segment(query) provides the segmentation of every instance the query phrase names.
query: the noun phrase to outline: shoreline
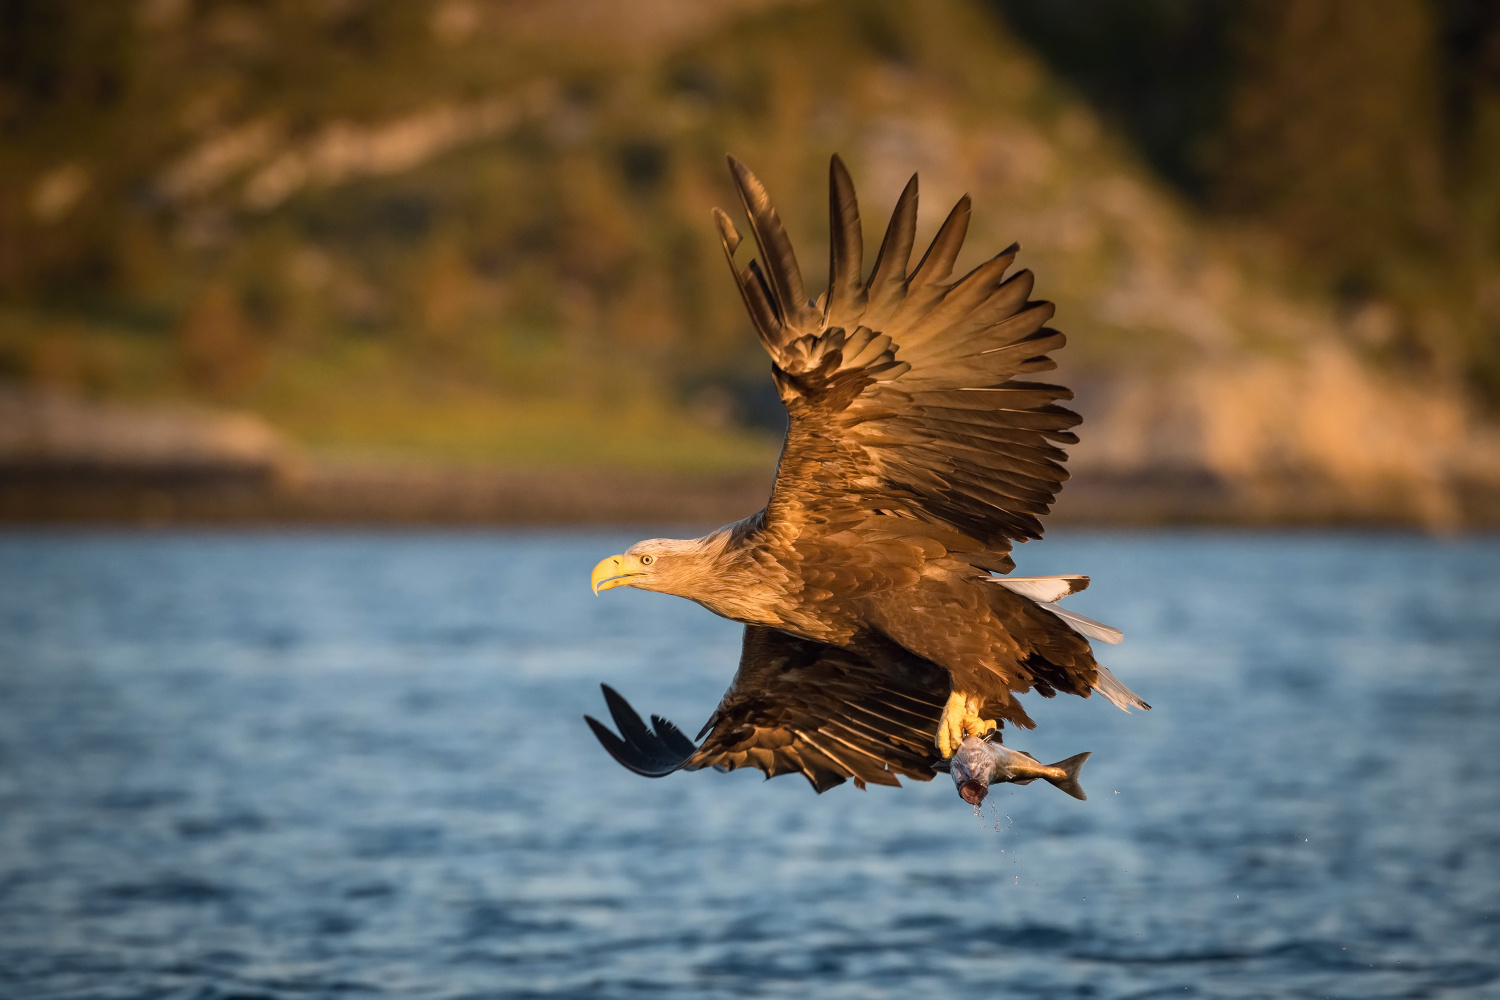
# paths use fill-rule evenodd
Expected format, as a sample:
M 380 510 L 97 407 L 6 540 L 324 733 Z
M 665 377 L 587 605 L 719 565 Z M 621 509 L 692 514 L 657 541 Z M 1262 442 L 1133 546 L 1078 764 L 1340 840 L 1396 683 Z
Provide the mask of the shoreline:
M 770 491 L 774 470 L 729 474 L 689 474 L 625 468 L 480 468 L 410 463 L 307 461 L 295 463 L 182 463 L 161 465 L 46 463 L 0 465 L 0 525 L 241 526 L 602 526 L 647 523 L 723 525 L 762 508 Z M 1395 491 L 1352 499 L 1345 493 L 1310 483 L 1267 484 L 1263 489 L 1235 487 L 1202 475 L 1153 475 L 1109 476 L 1083 471 L 1067 484 L 1047 520 L 1047 524 L 1116 527 L 1361 528 L 1449 531 L 1500 529 L 1500 493 L 1479 487 L 1459 491 L 1457 516 L 1438 524 Z

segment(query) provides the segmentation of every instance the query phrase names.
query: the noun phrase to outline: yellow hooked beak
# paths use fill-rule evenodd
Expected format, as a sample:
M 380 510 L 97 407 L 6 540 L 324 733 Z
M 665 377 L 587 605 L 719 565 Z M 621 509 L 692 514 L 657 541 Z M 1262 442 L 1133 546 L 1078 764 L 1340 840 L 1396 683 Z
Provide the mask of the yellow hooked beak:
M 637 557 L 625 555 L 613 555 L 599 562 L 594 568 L 591 574 L 591 586 L 595 594 L 626 584 L 633 578 L 645 575 Z

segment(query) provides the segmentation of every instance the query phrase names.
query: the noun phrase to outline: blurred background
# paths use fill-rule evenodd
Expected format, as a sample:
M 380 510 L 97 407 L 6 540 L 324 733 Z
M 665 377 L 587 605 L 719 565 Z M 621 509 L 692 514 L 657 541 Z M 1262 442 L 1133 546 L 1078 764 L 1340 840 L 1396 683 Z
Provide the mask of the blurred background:
M 708 221 L 711 205 L 736 206 L 722 157 L 731 150 L 762 175 L 787 221 L 812 288 L 826 267 L 826 160 L 838 150 L 852 167 L 872 243 L 909 173 L 921 172 L 924 233 L 967 191 L 976 204 L 964 267 L 1017 240 L 1071 342 L 1059 358 L 1085 420 L 1061 519 L 1147 523 L 1402 523 L 1444 528 L 1500 522 L 1500 8 L 1480 0 L 993 0 L 777 2 L 773 0 L 317 0 L 313 2 L 3 0 L 0 24 L 0 516 L 13 520 L 607 521 L 736 517 L 762 501 L 784 418 Z
M 1500 336 L 1500 4 L 1476 0 L 0 0 L 0 995 L 18 1000 L 194 1000 L 854 997 L 1493 998 L 1500 973 Z M 1040 726 L 1006 741 L 1049 761 L 1092 750 L 1080 803 L 1044 785 L 995 791 L 977 818 L 944 780 L 815 796 L 800 779 L 697 773 L 651 782 L 614 765 L 581 721 L 603 710 L 598 681 L 695 733 L 730 679 L 742 630 L 686 601 L 624 589 L 595 600 L 584 579 L 595 560 L 649 534 L 696 534 L 764 503 L 785 417 L 710 225 L 711 206 L 736 207 L 723 156 L 734 151 L 769 185 L 813 289 L 825 279 L 827 158 L 838 150 L 852 168 L 872 248 L 908 175 L 921 172 L 921 240 L 965 191 L 975 200 L 964 270 L 1017 240 L 1070 343 L 1057 357 L 1085 421 L 1046 540 L 1016 551 L 1021 573 L 1090 573 L 1071 606 L 1128 636 L 1098 656 L 1156 708 L 1127 716 L 1095 698 L 1025 699 Z

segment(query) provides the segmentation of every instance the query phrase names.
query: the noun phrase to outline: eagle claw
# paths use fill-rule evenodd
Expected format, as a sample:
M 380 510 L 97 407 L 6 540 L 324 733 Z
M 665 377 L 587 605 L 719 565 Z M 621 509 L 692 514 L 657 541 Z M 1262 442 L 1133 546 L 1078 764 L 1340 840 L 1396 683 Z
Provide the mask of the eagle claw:
M 979 713 L 983 707 L 983 699 L 967 695 L 955 690 L 951 693 L 940 720 L 934 743 L 943 758 L 951 757 L 963 740 L 970 735 L 981 737 L 997 728 L 995 720 L 980 718 Z

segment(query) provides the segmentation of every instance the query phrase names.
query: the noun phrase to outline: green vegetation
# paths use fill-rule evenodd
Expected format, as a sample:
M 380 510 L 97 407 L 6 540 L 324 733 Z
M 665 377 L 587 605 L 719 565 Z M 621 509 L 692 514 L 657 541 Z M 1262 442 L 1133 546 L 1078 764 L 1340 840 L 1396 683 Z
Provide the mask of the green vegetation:
M 1001 7 L 1044 49 L 1057 40 L 1021 3 L 839 1 L 734 14 L 734 5 L 660 7 L 661 24 L 582 1 L 523 6 L 467 0 L 327 0 L 0 1 L 0 377 L 120 398 L 189 398 L 255 410 L 315 450 L 430 455 L 467 462 L 633 464 L 719 469 L 762 463 L 775 451 L 776 403 L 709 222 L 709 207 L 734 205 L 721 158 L 731 149 L 755 167 L 776 194 L 814 287 L 823 268 L 826 156 L 843 151 L 861 188 L 871 248 L 907 172 L 922 169 L 926 230 L 966 188 L 977 197 L 969 263 L 1020 238 L 1043 295 L 1061 303 L 1075 366 L 1146 365 L 1191 341 L 1183 322 L 1121 297 L 1125 288 L 1168 297 L 1226 241 L 1174 204 L 1129 147 L 1100 130 L 1090 109 L 1007 32 Z M 1381 0 L 1402 37 L 1296 35 L 1288 11 L 1270 3 L 1248 20 L 1202 4 L 1192 33 L 1241 54 L 1231 75 L 1209 59 L 1147 82 L 1180 98 L 1178 110 L 1148 129 L 1123 105 L 1099 102 L 1206 211 L 1261 217 L 1309 268 L 1301 279 L 1257 244 L 1234 265 L 1249 298 L 1257 287 L 1339 292 L 1361 352 L 1391 366 L 1423 365 L 1500 401 L 1499 99 L 1483 55 L 1471 55 L 1459 133 L 1428 112 L 1454 103 L 1437 69 L 1456 42 L 1438 29 L 1457 5 Z M 1175 30 L 1159 2 L 1065 4 L 1114 10 L 1142 46 Z M 1300 108 L 1338 155 L 1275 122 L 1264 108 Z M 1348 67 L 1348 90 L 1294 71 L 1311 53 Z M 1347 103 L 1379 92 L 1397 102 L 1361 119 Z M 1242 341 L 1262 336 L 1228 304 L 1221 311 Z M 1380 160 L 1360 158 L 1369 135 Z
M 1154 166 L 1209 213 L 1267 227 L 1294 251 L 1307 283 L 1335 299 L 1365 357 L 1394 370 L 1466 382 L 1493 413 L 1500 412 L 1500 5 L 1481 0 L 992 0 L 1057 69 L 1132 137 Z

